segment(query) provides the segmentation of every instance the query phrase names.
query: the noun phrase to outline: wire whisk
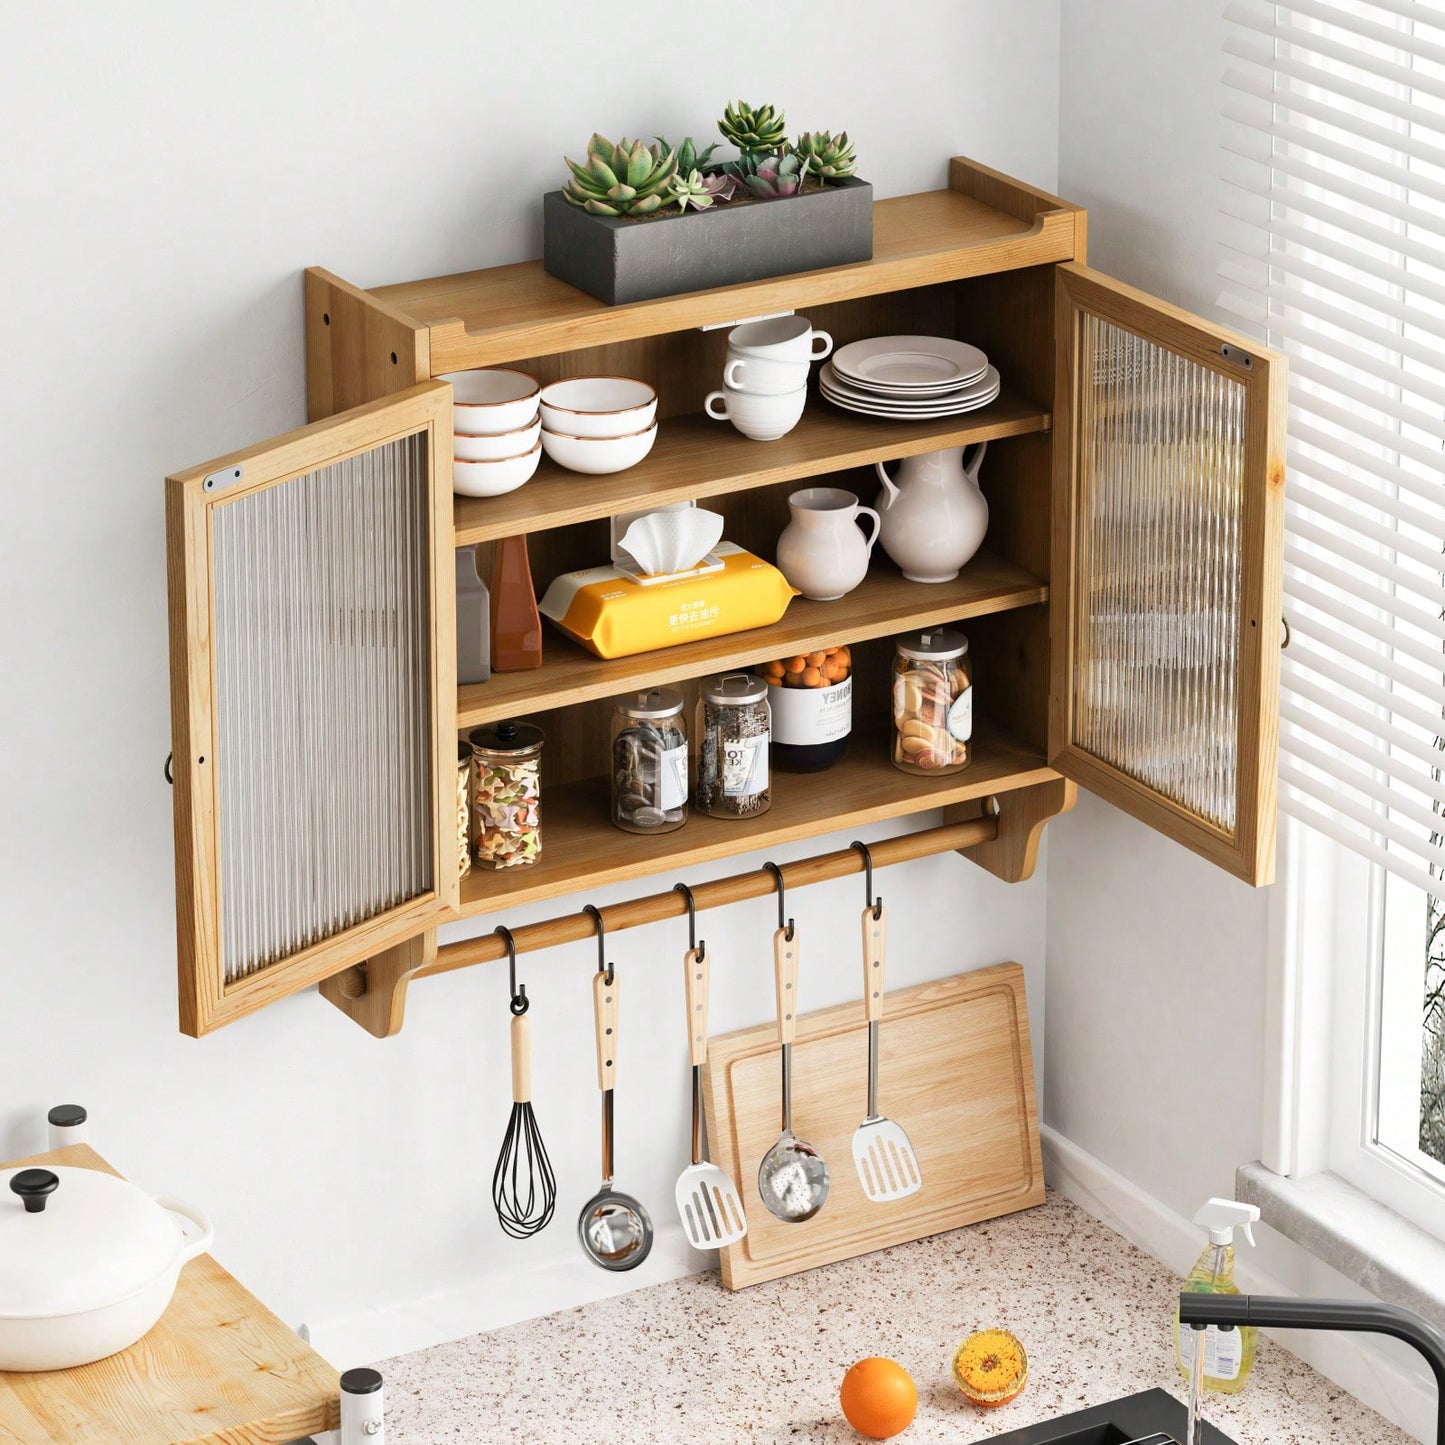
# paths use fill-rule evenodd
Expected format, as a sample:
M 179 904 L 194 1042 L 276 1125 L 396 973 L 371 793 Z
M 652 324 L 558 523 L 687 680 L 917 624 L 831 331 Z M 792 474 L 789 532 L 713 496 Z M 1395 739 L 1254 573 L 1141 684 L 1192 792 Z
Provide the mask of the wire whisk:
M 511 1049 L 513 1106 L 492 1181 L 492 1200 L 503 1232 L 516 1239 L 528 1238 L 542 1230 L 552 1220 L 556 1203 L 556 1180 L 531 1104 L 531 1066 L 530 1025 L 526 1015 L 529 1005 L 524 988 L 516 983 L 515 948 L 510 931 L 500 926 L 494 931 L 503 938 L 508 950 L 510 974 Z

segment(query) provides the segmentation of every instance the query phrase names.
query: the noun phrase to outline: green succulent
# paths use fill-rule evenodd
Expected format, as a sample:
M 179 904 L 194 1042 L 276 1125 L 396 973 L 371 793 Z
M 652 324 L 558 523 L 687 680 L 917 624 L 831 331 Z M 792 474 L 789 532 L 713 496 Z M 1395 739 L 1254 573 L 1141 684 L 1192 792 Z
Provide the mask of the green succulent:
M 793 196 L 801 190 L 809 167 L 808 161 L 793 150 L 776 154 L 760 156 L 746 153 L 738 161 L 737 177 L 754 197 L 767 200 Z
M 779 151 L 786 144 L 785 115 L 771 105 L 755 108 L 742 101 L 728 103 L 723 117 L 718 123 L 719 133 L 745 154 L 759 154 Z
M 846 131 L 833 135 L 825 131 L 801 133 L 795 147 L 797 153 L 808 161 L 811 172 L 824 183 L 853 175 L 856 167 L 856 155 Z
M 705 209 L 713 204 L 715 193 L 699 171 L 694 168 L 685 177 L 680 173 L 673 177 L 670 187 L 670 201 L 675 203 L 684 214 L 690 206 L 699 210 Z
M 592 213 L 607 216 L 644 216 L 659 210 L 669 199 L 668 190 L 678 170 L 677 151 L 624 138 L 616 145 L 598 133 L 590 140 L 585 166 L 566 159 L 573 176 L 563 193 L 569 202 Z
M 680 175 L 686 175 L 695 170 L 706 175 L 713 153 L 718 149 L 718 143 L 713 143 L 699 150 L 691 137 L 685 137 L 681 145 L 673 147 L 661 136 L 654 138 L 663 151 L 676 150 L 677 156 L 677 168 Z

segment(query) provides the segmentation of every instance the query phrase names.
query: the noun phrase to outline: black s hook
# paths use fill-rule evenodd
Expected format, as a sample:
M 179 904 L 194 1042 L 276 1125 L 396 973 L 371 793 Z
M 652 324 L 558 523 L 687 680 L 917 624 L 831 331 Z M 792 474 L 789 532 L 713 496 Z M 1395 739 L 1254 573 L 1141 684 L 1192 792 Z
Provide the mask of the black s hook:
M 516 950 L 514 938 L 510 930 L 504 926 L 498 926 L 493 930 L 496 935 L 501 937 L 506 947 L 509 965 L 510 1010 L 516 1017 L 524 1014 L 530 1006 L 525 990 L 525 985 L 518 985 L 516 970 Z
M 592 920 L 595 926 L 598 949 L 598 972 L 606 973 L 606 983 L 611 984 L 614 978 L 614 966 L 606 961 L 605 932 L 603 920 L 600 910 L 589 903 L 583 910 Z
M 698 963 L 706 957 L 706 943 L 698 941 L 696 930 L 696 908 L 694 896 L 688 885 L 680 882 L 674 885 L 673 891 L 681 893 L 685 899 L 688 921 L 689 951 L 696 951 Z
M 790 942 L 794 939 L 794 919 L 786 916 L 785 885 L 780 868 L 774 862 L 766 862 L 761 866 L 774 878 L 778 907 L 778 928 L 785 931 L 785 939 Z
M 854 841 L 849 845 L 850 849 L 859 852 L 864 862 L 866 907 L 872 909 L 872 914 L 875 921 L 881 919 L 883 910 L 883 900 L 880 894 L 875 902 L 872 877 L 873 863 L 868 845 L 861 841 Z

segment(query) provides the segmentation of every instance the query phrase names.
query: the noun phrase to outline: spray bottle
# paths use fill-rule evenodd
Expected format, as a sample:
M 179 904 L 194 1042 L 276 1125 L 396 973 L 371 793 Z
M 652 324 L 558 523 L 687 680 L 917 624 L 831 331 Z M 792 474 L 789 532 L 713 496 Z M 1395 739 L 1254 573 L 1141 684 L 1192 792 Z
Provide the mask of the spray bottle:
M 1187 1292 L 1239 1294 L 1234 1278 L 1234 1228 L 1242 1227 L 1249 1245 L 1255 1244 L 1251 1225 L 1260 1219 L 1259 1207 L 1221 1198 L 1211 1198 L 1198 1212 L 1193 1221 L 1209 1230 L 1209 1243 L 1199 1257 L 1182 1288 Z M 1206 1333 L 1203 1380 L 1204 1390 L 1233 1394 L 1243 1391 L 1254 1365 L 1257 1345 L 1257 1329 L 1253 1327 L 1228 1328 L 1209 1326 Z M 1187 1381 L 1192 1371 L 1193 1333 L 1191 1329 L 1188 1349 L 1181 1342 L 1180 1326 L 1176 1309 L 1175 1346 L 1181 1372 Z

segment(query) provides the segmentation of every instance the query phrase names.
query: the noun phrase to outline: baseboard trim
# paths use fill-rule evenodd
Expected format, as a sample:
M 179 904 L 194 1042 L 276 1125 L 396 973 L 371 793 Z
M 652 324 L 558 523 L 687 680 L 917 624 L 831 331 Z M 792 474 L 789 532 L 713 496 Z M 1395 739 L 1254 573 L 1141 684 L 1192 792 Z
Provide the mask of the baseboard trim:
M 1040 1129 L 1046 1179 L 1048 1185 L 1183 1279 L 1199 1254 L 1199 1228 L 1049 1126 Z M 1420 1441 L 1432 1440 L 1436 1414 L 1433 1385 L 1424 1374 L 1413 1378 L 1361 1336 L 1293 1331 L 1270 1331 L 1270 1335 L 1300 1359 Z M 1294 1290 L 1241 1255 L 1235 1268 L 1239 1288 L 1249 1293 L 1294 1294 Z

